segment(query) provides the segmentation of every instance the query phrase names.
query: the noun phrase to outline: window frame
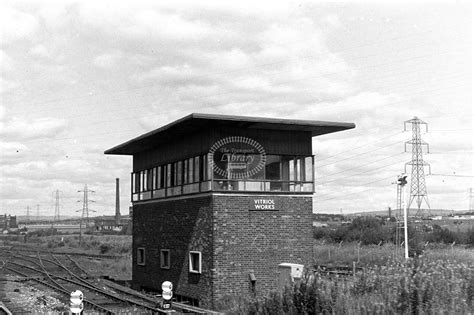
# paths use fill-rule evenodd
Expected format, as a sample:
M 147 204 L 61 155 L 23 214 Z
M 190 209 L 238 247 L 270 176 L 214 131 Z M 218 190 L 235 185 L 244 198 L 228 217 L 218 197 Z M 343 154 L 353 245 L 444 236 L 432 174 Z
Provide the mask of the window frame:
M 136 260 L 137 265 L 144 266 L 146 263 L 146 252 L 144 247 L 138 247 L 137 250 L 137 262 Z M 138 259 L 141 258 L 143 259 Z M 141 255 L 140 253 L 141 251 Z
M 197 274 L 201 274 L 202 272 L 202 253 L 199 251 L 190 251 L 189 254 L 189 272 L 192 273 Z M 194 267 L 192 256 L 194 255 L 198 255 L 198 264 L 199 264 L 198 268 L 194 268 L 195 266 Z
M 170 269 L 171 265 L 170 249 L 161 249 L 160 252 L 160 268 L 163 269 Z M 167 254 L 167 259 L 166 263 L 168 264 L 165 264 L 165 256 L 162 254 L 166 252 Z

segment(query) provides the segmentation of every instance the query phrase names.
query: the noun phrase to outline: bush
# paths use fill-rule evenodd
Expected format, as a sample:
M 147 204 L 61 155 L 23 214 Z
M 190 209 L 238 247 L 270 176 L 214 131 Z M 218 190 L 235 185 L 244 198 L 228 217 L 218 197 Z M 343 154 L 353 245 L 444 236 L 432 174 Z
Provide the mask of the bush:
M 440 243 L 451 244 L 455 242 L 458 243 L 462 243 L 462 239 L 459 234 L 451 231 L 445 228 L 446 229 L 438 228 L 434 228 L 432 232 L 428 233 L 426 239 L 431 242 L 436 243 Z
M 466 243 L 470 246 L 474 246 L 474 230 L 472 227 L 467 233 L 467 235 L 466 239 L 467 239 Z
M 112 249 L 112 246 L 110 244 L 104 243 L 102 244 L 101 244 L 99 248 L 100 248 L 100 253 L 103 254 L 107 253 L 108 252 Z
M 327 239 L 330 231 L 328 228 L 315 227 L 313 230 L 313 238 L 316 239 Z
M 314 239 L 324 239 L 339 243 L 343 241 L 346 242 L 360 242 L 364 245 L 374 244 L 378 244 L 381 242 L 388 242 L 392 240 L 392 232 L 390 227 L 386 226 L 384 221 L 380 219 L 372 217 L 357 217 L 348 225 L 341 225 L 334 229 L 324 228 L 315 228 L 313 232 Z
M 227 314 L 434 314 L 471 314 L 474 310 L 473 302 L 474 284 L 474 276 L 471 271 L 473 264 L 454 263 L 443 260 L 417 259 L 400 262 L 393 261 L 387 265 L 366 268 L 352 277 L 337 278 L 317 273 L 306 277 L 291 287 L 287 287 L 281 292 L 274 292 L 264 298 L 246 298 L 240 297 L 226 300 L 232 304 L 220 304 L 220 309 Z

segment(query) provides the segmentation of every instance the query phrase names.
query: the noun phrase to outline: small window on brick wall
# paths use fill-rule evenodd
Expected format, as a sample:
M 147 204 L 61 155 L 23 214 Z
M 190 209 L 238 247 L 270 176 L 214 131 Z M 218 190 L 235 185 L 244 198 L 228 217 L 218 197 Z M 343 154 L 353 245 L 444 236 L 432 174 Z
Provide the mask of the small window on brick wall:
M 162 249 L 160 252 L 160 267 L 163 269 L 170 269 L 170 250 L 168 249 Z
M 202 257 L 201 252 L 195 251 L 191 251 L 189 254 L 189 272 L 194 273 L 201 273 Z
M 140 265 L 145 265 L 145 248 L 137 248 L 137 264 Z

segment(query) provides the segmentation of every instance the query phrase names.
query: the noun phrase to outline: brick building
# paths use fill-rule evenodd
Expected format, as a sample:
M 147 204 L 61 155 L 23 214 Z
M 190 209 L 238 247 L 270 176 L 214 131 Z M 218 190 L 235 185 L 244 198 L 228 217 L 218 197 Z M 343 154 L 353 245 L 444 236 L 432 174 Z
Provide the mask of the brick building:
M 175 297 L 203 307 L 213 308 L 218 300 L 226 296 L 264 295 L 278 288 L 279 264 L 290 263 L 308 266 L 312 263 L 312 197 L 314 190 L 314 157 L 312 153 L 312 137 L 353 128 L 355 124 L 330 122 L 200 114 L 192 114 L 181 119 L 110 149 L 105 154 L 133 155 L 132 185 L 131 189 L 133 209 L 133 285 L 137 288 L 160 291 L 162 281 L 171 281 L 174 285 Z
M 2 217 L 0 214 L 0 232 L 6 230 L 8 230 L 12 228 L 17 228 L 17 220 L 16 216 L 13 216 L 5 214 Z

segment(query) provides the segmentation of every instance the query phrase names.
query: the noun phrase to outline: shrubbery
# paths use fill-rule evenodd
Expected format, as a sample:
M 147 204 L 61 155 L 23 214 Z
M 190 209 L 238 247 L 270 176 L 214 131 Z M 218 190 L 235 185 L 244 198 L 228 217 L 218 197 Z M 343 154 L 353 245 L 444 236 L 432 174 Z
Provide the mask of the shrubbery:
M 340 243 L 341 242 L 359 242 L 363 245 L 377 244 L 390 242 L 395 244 L 396 238 L 396 225 L 391 223 L 387 223 L 381 219 L 373 217 L 357 217 L 350 224 L 340 225 L 336 228 L 320 227 L 314 228 L 313 235 L 315 239 L 324 239 L 328 241 Z M 409 224 L 408 231 L 411 246 L 416 247 L 421 243 L 438 243 L 451 244 L 455 242 L 457 244 L 464 244 L 474 246 L 474 229 L 471 229 L 467 232 L 456 232 L 441 228 L 437 225 L 433 225 L 433 230 L 426 229 L 423 231 L 417 231 Z M 403 235 L 403 228 L 401 232 Z
M 350 277 L 337 278 L 317 273 L 308 275 L 295 285 L 291 287 L 287 287 L 281 292 L 274 292 L 266 297 L 252 298 L 239 297 L 234 299 L 227 297 L 218 304 L 218 308 L 228 314 L 430 314 L 434 313 L 453 314 L 467 314 L 473 312 L 474 279 L 471 270 L 472 264 L 455 263 L 442 260 L 415 259 L 407 261 L 390 263 L 385 266 L 373 266 L 365 269 Z
M 372 217 L 357 217 L 349 224 L 340 226 L 334 229 L 324 228 L 315 228 L 314 233 L 314 237 L 317 239 L 325 239 L 329 241 L 340 242 L 342 241 L 347 242 L 360 242 L 364 245 L 375 244 L 379 244 L 381 241 L 384 242 L 392 241 L 393 237 L 393 232 L 391 227 L 385 224 L 385 222 L 380 219 Z

